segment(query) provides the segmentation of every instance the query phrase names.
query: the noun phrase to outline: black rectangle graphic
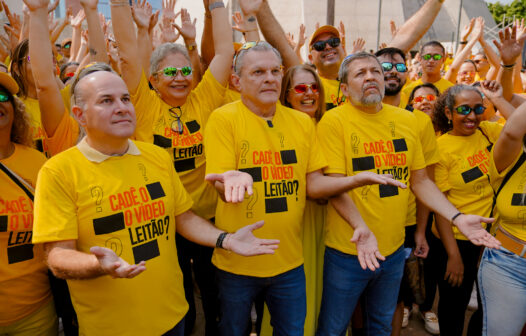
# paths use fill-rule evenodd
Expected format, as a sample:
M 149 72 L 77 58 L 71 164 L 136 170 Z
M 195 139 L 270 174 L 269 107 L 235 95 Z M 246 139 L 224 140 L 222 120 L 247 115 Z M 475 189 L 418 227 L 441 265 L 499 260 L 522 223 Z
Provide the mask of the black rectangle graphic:
M 34 255 L 33 250 L 33 244 L 22 244 L 24 245 L 20 245 L 7 248 L 8 262 L 8 264 L 12 264 L 24 261 L 33 259 Z
M 374 157 L 372 156 L 367 156 L 369 157 L 354 158 L 352 159 L 353 171 L 364 171 L 374 169 L 375 167 Z
M 251 167 L 253 168 L 248 168 L 238 169 L 241 171 L 247 173 L 251 175 L 253 179 L 253 182 L 261 182 L 262 180 L 262 168 L 260 167 Z
M 154 200 L 165 196 L 165 193 L 160 182 L 157 182 L 153 183 L 146 185 L 146 187 L 150 196 L 151 200 Z
M 462 173 L 461 174 L 461 175 L 465 183 L 468 183 L 477 179 L 483 176 L 484 175 L 483 173 L 478 166 L 477 166 Z
M 380 198 L 389 197 L 395 196 L 399 194 L 398 189 L 396 186 L 388 185 L 379 185 L 379 194 Z
M 172 139 L 164 137 L 160 135 L 154 134 L 154 144 L 160 147 L 164 148 L 168 148 L 172 147 Z
M 393 143 L 395 151 L 396 152 L 401 152 L 406 151 L 408 150 L 406 142 L 404 138 L 400 138 L 402 139 L 393 139 Z
M 200 124 L 195 120 L 188 122 L 185 123 L 187 128 L 189 132 L 189 133 L 193 133 L 197 132 L 200 128 Z
M 513 206 L 525 206 L 526 194 L 518 193 L 514 193 L 512 197 L 511 204 Z
M 8 216 L 0 216 L 0 232 L 7 232 L 8 222 Z
M 195 169 L 195 158 L 188 158 L 190 159 L 186 159 L 174 161 L 174 167 L 177 173 L 178 172 L 182 172 L 190 170 Z
M 132 248 L 133 249 L 134 259 L 136 264 L 142 261 L 146 261 L 154 258 L 160 255 L 157 239 L 151 241 L 144 244 L 139 245 Z
M 297 159 L 295 150 L 282 150 L 284 151 L 280 151 L 282 163 L 285 165 L 288 164 L 293 164 L 297 163 Z
M 107 234 L 124 229 L 125 225 L 124 216 L 122 212 L 104 217 L 93 219 L 93 223 L 95 235 Z
M 271 213 L 284 212 L 288 211 L 287 201 L 286 197 L 282 197 L 278 198 L 271 198 L 265 199 L 265 212 L 267 213 Z

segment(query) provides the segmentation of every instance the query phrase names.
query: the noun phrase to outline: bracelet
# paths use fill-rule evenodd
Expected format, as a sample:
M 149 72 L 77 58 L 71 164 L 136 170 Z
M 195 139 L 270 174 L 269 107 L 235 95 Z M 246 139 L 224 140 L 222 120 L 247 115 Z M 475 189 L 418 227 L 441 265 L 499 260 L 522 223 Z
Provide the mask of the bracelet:
M 467 41 L 460 41 L 459 44 L 461 45 L 465 45 L 469 42 Z
M 205 14 L 205 18 L 210 19 L 212 18 L 212 16 L 210 12 L 208 11 L 206 11 Z
M 225 6 L 223 2 L 214 2 L 209 5 L 209 10 L 210 12 L 215 9 L 218 8 L 225 8 Z
M 515 63 L 509 65 L 506 65 L 502 63 L 499 65 L 505 69 L 511 69 L 517 64 Z
M 455 219 L 461 215 L 463 215 L 463 213 L 461 212 L 459 212 L 453 216 L 450 221 L 452 225 L 454 225 L 453 223 Z
M 223 248 L 223 243 L 225 239 L 228 234 L 227 232 L 222 232 L 218 237 L 216 243 L 216 247 L 219 248 Z

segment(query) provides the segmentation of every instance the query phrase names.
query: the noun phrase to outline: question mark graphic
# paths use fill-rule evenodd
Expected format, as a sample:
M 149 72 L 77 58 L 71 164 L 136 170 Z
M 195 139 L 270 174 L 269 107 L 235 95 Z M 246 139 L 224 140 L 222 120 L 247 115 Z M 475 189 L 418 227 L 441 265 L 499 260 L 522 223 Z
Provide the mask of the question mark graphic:
M 299 182 L 298 180 L 294 180 L 293 183 L 295 187 L 296 197 L 296 201 L 298 201 L 298 196 Z
M 367 186 L 362 187 L 361 193 L 362 197 L 362 200 L 367 200 L 367 196 L 370 189 L 371 189 L 371 185 L 367 185 Z
M 248 153 L 249 149 L 249 145 L 248 141 L 245 140 L 240 143 L 242 143 L 241 150 L 241 164 L 246 164 L 246 154 Z
M 479 181 L 473 186 L 474 192 L 478 194 L 481 197 L 485 196 L 484 195 L 484 185 L 485 183 L 481 181 Z
M 121 256 L 123 248 L 121 240 L 115 237 L 111 237 L 113 238 L 109 238 L 105 243 L 105 247 L 110 249 L 114 251 L 117 256 Z
M 358 146 L 360 142 L 360 138 L 359 137 L 356 133 L 352 133 L 351 135 L 352 149 L 355 154 L 358 154 Z
M 391 129 L 391 133 L 394 138 L 396 136 L 395 131 L 395 123 L 392 121 L 390 121 L 389 124 L 389 128 Z
M 278 134 L 279 136 L 281 147 L 282 148 L 284 148 L 284 135 L 281 133 Z
M 522 220 L 522 229 L 525 229 L 526 227 L 526 210 L 520 210 L 519 212 L 518 210 L 517 218 L 521 220 Z M 521 203 L 524 203 L 524 201 L 523 199 Z
M 258 198 L 258 194 L 257 189 L 254 188 L 253 190 L 253 194 L 249 196 L 245 196 L 245 199 L 248 199 L 248 202 L 246 210 L 247 210 L 246 217 L 249 218 L 253 218 L 253 208 Z
M 146 167 L 141 163 L 139 163 L 138 166 L 139 170 L 140 170 L 145 181 L 148 181 L 148 179 L 146 175 Z
M 99 186 L 92 187 L 91 194 L 92 198 L 95 198 L 95 204 L 97 205 L 96 210 L 96 212 L 102 212 L 101 202 L 103 197 L 103 191 L 101 187 Z

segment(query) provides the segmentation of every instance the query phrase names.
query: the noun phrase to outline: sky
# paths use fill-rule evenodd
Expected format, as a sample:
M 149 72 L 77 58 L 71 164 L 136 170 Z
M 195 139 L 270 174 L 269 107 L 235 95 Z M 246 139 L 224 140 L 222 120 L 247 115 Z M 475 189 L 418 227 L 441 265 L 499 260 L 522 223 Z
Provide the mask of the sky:
M 493 3 L 500 2 L 502 4 L 509 4 L 513 2 L 513 0 L 486 0 L 486 2 Z

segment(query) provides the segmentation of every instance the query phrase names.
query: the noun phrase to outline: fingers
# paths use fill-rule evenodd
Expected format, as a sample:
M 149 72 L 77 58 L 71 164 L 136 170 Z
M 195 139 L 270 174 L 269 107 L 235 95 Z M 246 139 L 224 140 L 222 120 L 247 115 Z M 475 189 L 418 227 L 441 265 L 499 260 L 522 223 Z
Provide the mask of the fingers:
M 90 248 L 90 252 L 99 258 L 99 257 L 103 257 L 107 255 L 112 253 L 114 254 L 113 250 L 104 247 L 98 246 L 94 246 Z
M 486 223 L 492 223 L 496 220 L 494 218 L 480 217 L 480 221 Z
M 218 181 L 220 182 L 224 182 L 224 178 L 223 174 L 208 174 L 205 176 L 205 180 L 209 182 L 214 182 Z
M 243 202 L 245 194 L 245 187 L 243 186 L 238 186 L 237 189 L 237 197 L 236 202 Z
M 251 231 L 252 231 L 256 230 L 260 228 L 264 225 L 264 221 L 262 220 L 263 221 L 259 221 L 253 224 L 251 224 L 247 226 L 246 227 Z
M 367 264 L 365 260 L 365 258 L 363 254 L 364 253 L 358 252 L 358 260 L 360 265 L 363 270 L 366 270 L 367 268 Z

